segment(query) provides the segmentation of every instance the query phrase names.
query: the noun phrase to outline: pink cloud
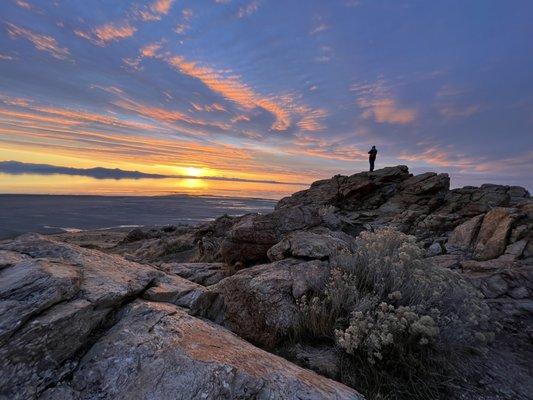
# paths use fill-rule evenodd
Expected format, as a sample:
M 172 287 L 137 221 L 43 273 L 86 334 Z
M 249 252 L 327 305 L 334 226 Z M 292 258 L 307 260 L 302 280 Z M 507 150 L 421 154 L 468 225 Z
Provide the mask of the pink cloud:
M 57 41 L 53 37 L 39 34 L 27 29 L 19 27 L 10 23 L 6 23 L 8 35 L 13 39 L 22 38 L 27 40 L 32 43 L 37 50 L 50 53 L 54 58 L 61 59 L 66 59 L 70 53 L 67 48 L 59 46 Z
M 382 98 L 378 99 L 360 99 L 357 104 L 365 109 L 362 115 L 365 118 L 374 118 L 376 122 L 382 123 L 401 124 L 408 124 L 414 121 L 417 114 L 414 109 L 399 107 L 395 99 L 389 98 Z
M 417 116 L 417 111 L 413 108 L 409 108 L 400 106 L 395 98 L 390 94 L 390 90 L 381 79 L 372 84 L 361 84 L 353 85 L 350 90 L 354 91 L 358 94 L 357 105 L 363 109 L 362 117 L 368 119 L 373 119 L 379 123 L 402 124 L 408 124 L 414 122 Z

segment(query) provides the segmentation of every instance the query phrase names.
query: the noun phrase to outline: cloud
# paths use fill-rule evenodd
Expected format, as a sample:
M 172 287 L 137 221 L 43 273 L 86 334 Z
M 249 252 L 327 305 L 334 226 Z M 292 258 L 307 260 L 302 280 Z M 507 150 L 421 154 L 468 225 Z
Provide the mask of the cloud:
M 79 30 L 75 30 L 74 33 L 78 36 L 90 41 L 95 44 L 101 46 L 105 46 L 108 42 L 116 41 L 128 38 L 134 35 L 137 30 L 137 28 L 133 26 L 128 22 L 121 23 L 108 23 L 95 28 L 89 32 Z
M 328 159 L 348 161 L 361 161 L 367 158 L 366 152 L 361 150 L 356 146 L 348 143 L 344 140 L 328 139 L 301 134 L 298 134 L 293 144 L 295 146 L 290 151 L 298 155 L 305 155 L 324 158 Z
M 18 106 L 28 106 L 31 102 L 32 101 L 24 98 L 13 97 L 5 95 L 0 93 L 0 101 L 7 105 Z
M 402 151 L 398 157 L 399 160 L 404 160 L 412 162 L 422 162 L 441 167 L 449 167 L 451 166 L 456 167 L 461 170 L 472 170 L 473 168 L 479 161 L 470 156 L 463 154 L 452 149 L 446 150 L 434 145 L 430 145 L 427 147 L 422 147 L 416 152 L 406 151 Z
M 27 2 L 28 1 L 20 0 L 16 0 L 15 3 L 16 4 L 20 7 L 28 10 L 32 10 L 33 9 L 32 5 Z
M 416 111 L 413 109 L 399 107 L 395 99 L 389 98 L 381 98 L 379 99 L 361 99 L 357 102 L 359 106 L 365 109 L 361 115 L 365 118 L 374 118 L 375 121 L 379 123 L 404 124 L 408 124 L 414 121 L 416 117 Z
M 333 57 L 333 49 L 329 46 L 320 46 L 319 49 L 319 56 L 316 57 L 315 60 L 320 63 L 325 63 L 330 61 Z
M 57 41 L 53 37 L 39 34 L 27 29 L 19 27 L 11 23 L 6 23 L 8 35 L 13 39 L 23 38 L 31 42 L 37 50 L 47 52 L 57 59 L 67 59 L 70 53 L 67 48 L 59 46 Z
M 227 124 L 214 121 L 207 121 L 192 117 L 178 110 L 170 110 L 163 108 L 140 103 L 130 99 L 123 98 L 123 99 L 116 101 L 114 104 L 122 109 L 134 112 L 140 115 L 154 120 L 160 122 L 172 123 L 179 122 L 183 122 L 191 125 L 203 127 L 209 126 L 224 130 L 229 130 L 231 127 Z
M 162 16 L 168 14 L 171 8 L 172 4 L 174 0 L 157 0 L 149 6 L 142 10 L 138 12 L 140 18 L 145 21 L 149 21 L 160 20 Z
M 155 57 L 158 51 L 161 47 L 161 45 L 157 43 L 152 43 L 154 44 L 149 44 L 145 46 L 140 49 L 140 55 L 143 57 Z
M 482 106 L 476 105 L 472 105 L 464 107 L 455 106 L 450 104 L 448 105 L 441 105 L 439 109 L 439 113 L 447 118 L 466 117 L 473 115 L 479 112 Z
M 188 23 L 194 15 L 192 10 L 190 9 L 186 9 L 182 10 L 182 15 L 181 22 L 177 24 L 174 30 L 174 31 L 179 34 L 183 34 L 191 27 Z
M 453 118 L 466 118 L 479 112 L 483 108 L 479 105 L 473 104 L 466 104 L 462 97 L 467 94 L 466 90 L 450 85 L 445 85 L 440 88 L 436 95 L 436 105 L 440 114 L 446 118 L 452 119 Z
M 199 80 L 210 89 L 227 99 L 246 109 L 252 109 L 258 107 L 263 109 L 274 115 L 276 121 L 272 124 L 271 129 L 281 131 L 288 129 L 291 123 L 289 113 L 271 98 L 261 96 L 253 91 L 247 84 L 240 82 L 238 78 L 230 76 L 226 77 L 209 67 L 205 67 L 198 65 L 198 63 L 185 60 L 182 56 L 173 56 L 168 59 L 167 62 L 182 73 Z
M 326 128 L 322 121 L 328 114 L 327 110 L 321 109 L 311 109 L 307 107 L 303 107 L 300 111 L 302 118 L 301 120 L 297 122 L 297 126 L 304 131 L 313 132 L 323 130 Z
M 118 25 L 109 23 L 99 27 L 95 28 L 94 33 L 97 39 L 104 43 L 119 40 L 130 37 L 136 32 L 136 28 L 126 23 Z
M 319 24 L 310 31 L 310 35 L 314 35 L 327 30 L 329 29 L 329 26 L 322 22 L 319 23 Z
M 363 109 L 362 117 L 368 119 L 373 119 L 378 123 L 401 124 L 409 124 L 415 121 L 418 112 L 413 108 L 401 107 L 396 99 L 390 94 L 390 90 L 382 80 L 378 80 L 375 84 L 361 84 L 353 85 L 350 89 L 358 94 L 357 105 Z
M 0 53 L 0 60 L 4 60 L 9 61 L 14 59 L 15 58 L 9 55 Z
M 243 18 L 249 16 L 254 13 L 258 10 L 260 4 L 260 0 L 254 0 L 252 1 L 246 5 L 239 7 L 238 11 L 237 12 L 237 17 L 239 18 Z
M 217 111 L 220 112 L 225 112 L 227 111 L 223 105 L 217 103 L 213 103 L 209 105 L 203 105 L 193 102 L 192 102 L 190 103 L 194 110 L 198 111 L 213 112 Z

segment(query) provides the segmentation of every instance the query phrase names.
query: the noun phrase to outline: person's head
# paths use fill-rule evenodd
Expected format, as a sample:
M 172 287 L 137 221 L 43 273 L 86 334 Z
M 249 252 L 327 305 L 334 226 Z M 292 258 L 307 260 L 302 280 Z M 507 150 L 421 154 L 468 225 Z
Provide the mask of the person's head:
M 373 144 L 372 149 L 375 149 L 375 145 L 374 146 Z

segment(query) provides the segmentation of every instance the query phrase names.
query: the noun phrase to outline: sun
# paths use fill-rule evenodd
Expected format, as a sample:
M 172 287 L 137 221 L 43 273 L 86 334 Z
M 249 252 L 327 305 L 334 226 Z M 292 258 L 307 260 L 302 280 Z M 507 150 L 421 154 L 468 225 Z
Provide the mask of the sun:
M 199 177 L 204 175 L 204 171 L 202 168 L 190 167 L 186 167 L 185 169 L 184 167 L 185 173 L 188 176 L 196 177 Z

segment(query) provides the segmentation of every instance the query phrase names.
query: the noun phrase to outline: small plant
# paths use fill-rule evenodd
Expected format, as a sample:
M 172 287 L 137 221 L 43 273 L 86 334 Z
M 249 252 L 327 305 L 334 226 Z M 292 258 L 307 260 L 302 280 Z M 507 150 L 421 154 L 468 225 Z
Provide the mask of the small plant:
M 382 229 L 374 233 L 364 232 L 357 239 L 357 252 L 353 255 L 340 254 L 332 258 L 332 271 L 325 291 L 301 299 L 299 303 L 301 315 L 297 336 L 302 340 L 328 340 L 344 351 L 341 368 L 341 380 L 363 391 L 371 398 L 439 398 L 451 384 L 456 360 L 471 351 L 482 351 L 493 336 L 489 328 L 489 311 L 479 292 L 454 271 L 435 267 L 424 257 L 424 251 L 416 242 L 415 238 L 391 229 Z

